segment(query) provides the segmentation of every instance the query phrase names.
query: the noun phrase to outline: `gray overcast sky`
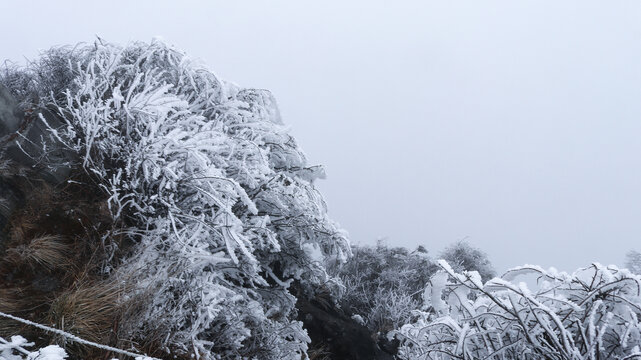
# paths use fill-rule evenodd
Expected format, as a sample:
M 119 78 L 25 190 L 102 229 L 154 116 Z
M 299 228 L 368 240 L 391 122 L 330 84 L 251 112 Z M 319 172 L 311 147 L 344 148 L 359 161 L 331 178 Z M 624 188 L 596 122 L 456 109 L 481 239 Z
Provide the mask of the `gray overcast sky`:
M 1 58 L 15 59 L 34 58 L 39 50 L 55 45 L 95 40 L 94 35 L 119 44 L 159 36 L 208 64 L 220 77 L 248 87 L 268 88 L 275 93 L 285 120 L 313 162 L 325 164 L 329 178 L 318 184 L 328 203 L 331 215 L 349 231 L 353 242 L 372 243 L 385 236 L 390 244 L 413 247 L 424 243 L 433 253 L 462 237 L 487 251 L 498 270 L 528 262 L 568 270 L 596 261 L 621 264 L 627 250 L 641 247 L 641 1 L 367 1 L 97 1 L 4 1 L 0 3 Z

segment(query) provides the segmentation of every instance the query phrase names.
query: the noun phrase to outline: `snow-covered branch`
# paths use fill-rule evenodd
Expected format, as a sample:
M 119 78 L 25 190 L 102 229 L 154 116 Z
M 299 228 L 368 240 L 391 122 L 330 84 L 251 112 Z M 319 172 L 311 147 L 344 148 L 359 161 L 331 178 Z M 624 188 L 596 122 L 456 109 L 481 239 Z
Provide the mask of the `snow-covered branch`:
M 492 279 L 483 284 L 476 272 L 455 273 L 446 262 L 441 260 L 439 264 L 442 270 L 433 276 L 424 293 L 424 310 L 415 312 L 417 320 L 404 326 L 393 334 L 403 342 L 400 353 L 402 359 L 558 359 L 578 360 L 593 359 L 633 358 L 638 355 L 641 341 L 641 324 L 639 320 L 641 300 L 641 278 L 624 269 L 596 264 L 569 274 L 528 265 L 510 270 L 503 277 Z M 516 276 L 528 276 L 532 284 L 525 282 L 513 283 Z

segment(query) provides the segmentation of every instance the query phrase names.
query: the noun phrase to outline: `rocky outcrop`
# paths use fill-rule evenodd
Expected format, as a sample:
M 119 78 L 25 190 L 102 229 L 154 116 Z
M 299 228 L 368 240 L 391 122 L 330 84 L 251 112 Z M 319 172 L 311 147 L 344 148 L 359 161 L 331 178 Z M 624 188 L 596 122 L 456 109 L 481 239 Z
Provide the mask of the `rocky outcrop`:
M 63 126 L 63 122 L 54 114 L 46 109 L 34 113 L 29 109 L 22 111 L 8 89 L 0 84 L 0 147 L 4 150 L 6 158 L 10 159 L 17 164 L 37 170 L 38 177 L 52 184 L 59 184 L 68 177 L 71 167 L 71 163 L 75 155 L 68 151 L 56 140 L 50 134 L 49 127 L 56 129 Z
M 0 137 L 2 144 L 6 144 L 8 141 L 9 134 L 16 132 L 21 125 L 23 114 L 19 109 L 16 101 L 6 87 L 0 84 Z
M 345 316 L 337 309 L 328 302 L 299 298 L 297 305 L 299 313 L 299 320 L 303 322 L 312 341 L 311 348 L 322 349 L 322 358 L 339 360 L 340 359 L 365 360 L 392 360 L 393 356 L 381 350 L 366 327 Z
M 0 149 L 9 150 L 10 147 L 15 147 L 14 142 L 17 132 L 21 125 L 23 116 L 16 101 L 7 88 L 0 84 Z M 22 195 L 8 179 L 0 177 L 0 240 L 2 240 L 4 231 L 1 231 L 5 226 L 8 219 L 13 210 L 18 207 L 22 199 Z M 0 241 L 0 251 L 4 242 Z
M 51 185 L 56 185 L 61 183 L 68 177 L 75 155 L 64 149 L 62 145 L 50 136 L 49 127 L 56 128 L 63 125 L 62 121 L 52 113 L 46 110 L 33 113 L 29 110 L 25 111 L 21 110 L 19 104 L 6 87 L 0 84 L 0 148 L 2 152 L 0 159 L 10 160 L 14 170 L 0 169 L 0 228 L 4 227 L 9 216 L 19 205 L 23 196 L 14 184 L 9 174 L 19 173 L 15 168 L 22 168 L 30 171 L 34 181 L 44 181 Z

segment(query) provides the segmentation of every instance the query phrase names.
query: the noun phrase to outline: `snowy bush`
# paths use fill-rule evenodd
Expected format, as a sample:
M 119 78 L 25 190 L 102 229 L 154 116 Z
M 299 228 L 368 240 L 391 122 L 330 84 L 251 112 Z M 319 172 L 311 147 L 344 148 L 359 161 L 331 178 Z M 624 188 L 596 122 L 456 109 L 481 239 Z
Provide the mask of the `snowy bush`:
M 635 274 L 641 275 L 641 253 L 637 252 L 638 251 L 631 250 L 626 254 L 625 267 Z
M 440 257 L 448 262 L 453 269 L 458 272 L 467 271 L 476 271 L 480 274 L 483 281 L 486 281 L 496 276 L 494 269 L 486 253 L 464 241 L 458 241 L 445 249 L 441 252 Z
M 569 274 L 552 270 L 546 271 L 536 266 L 526 266 L 510 270 L 500 278 L 495 278 L 483 284 L 477 272 L 455 273 L 446 261 L 440 260 L 441 270 L 432 277 L 424 292 L 424 311 L 416 311 L 416 321 L 404 326 L 394 334 L 403 342 L 398 355 L 404 359 L 626 359 L 641 358 L 641 325 L 638 320 L 641 309 L 641 278 L 624 269 L 596 264 Z M 525 282 L 513 283 L 514 277 L 523 275 L 537 278 L 536 290 L 531 290 Z
M 325 261 L 342 262 L 351 252 L 345 233 L 328 218 L 324 201 L 312 183 L 324 174 L 322 168 L 308 165 L 304 155 L 282 123 L 274 98 L 268 91 L 242 88 L 220 80 L 212 72 L 160 41 L 121 47 L 100 42 L 52 51 L 27 72 L 8 71 L 2 79 L 22 101 L 53 112 L 63 121 L 59 128 L 42 115 L 38 120 L 49 126 L 49 136 L 81 159 L 77 165 L 91 175 L 107 197 L 112 217 L 132 226 L 126 231 L 137 244 L 126 260 L 115 269 L 105 268 L 111 278 L 133 285 L 125 297 L 136 300 L 118 335 L 148 347 L 159 346 L 170 352 L 208 359 L 244 357 L 300 359 L 306 353 L 308 337 L 300 322 L 294 320 L 296 299 L 289 289 L 295 283 L 299 293 L 311 295 L 318 286 L 337 295 L 342 287 L 324 271 Z
M 410 320 L 412 311 L 420 306 L 420 296 L 430 276 L 438 269 L 423 248 L 413 252 L 401 247 L 390 247 L 380 242 L 375 246 L 353 246 L 353 256 L 344 264 L 330 267 L 330 272 L 341 278 L 345 286 L 345 292 L 341 302 L 342 307 L 346 312 L 358 316 L 373 333 L 386 333 L 401 326 Z

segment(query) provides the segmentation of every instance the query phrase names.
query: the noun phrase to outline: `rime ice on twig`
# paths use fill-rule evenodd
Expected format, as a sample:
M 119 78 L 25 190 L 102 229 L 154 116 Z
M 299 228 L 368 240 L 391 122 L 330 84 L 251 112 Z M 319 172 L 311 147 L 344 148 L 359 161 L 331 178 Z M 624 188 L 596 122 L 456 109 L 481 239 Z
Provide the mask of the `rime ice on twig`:
M 577 271 L 571 275 L 528 265 L 508 271 L 503 278 L 494 278 L 481 285 L 474 273 L 457 274 L 443 260 L 440 264 L 442 270 L 434 276 L 432 284 L 426 291 L 425 304 L 432 307 L 427 311 L 417 311 L 418 320 L 404 326 L 394 334 L 403 342 L 399 355 L 404 359 L 569 359 L 573 360 L 626 358 L 630 359 L 639 357 L 638 345 L 641 341 L 641 324 L 638 317 L 641 312 L 641 278 L 624 269 L 596 264 Z M 524 283 L 515 284 L 510 281 L 520 275 L 534 275 L 539 281 L 532 290 Z

